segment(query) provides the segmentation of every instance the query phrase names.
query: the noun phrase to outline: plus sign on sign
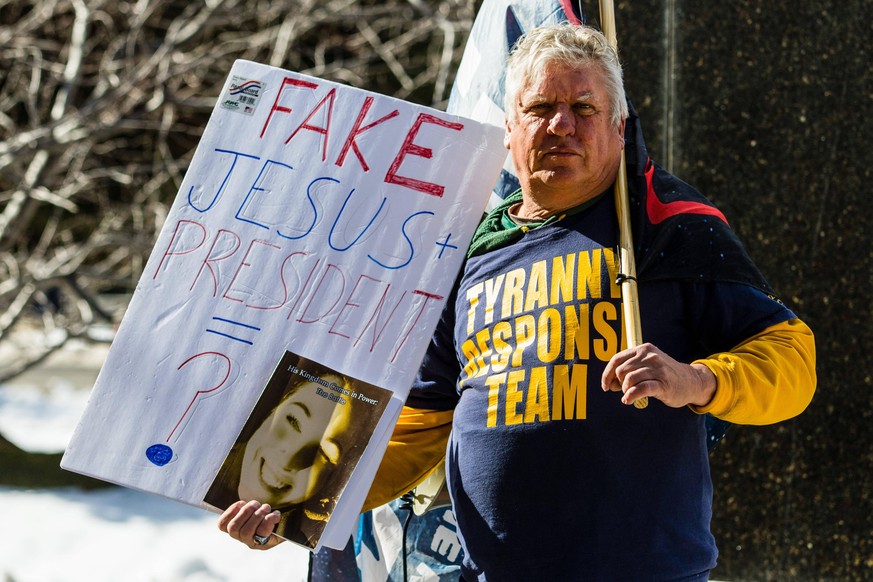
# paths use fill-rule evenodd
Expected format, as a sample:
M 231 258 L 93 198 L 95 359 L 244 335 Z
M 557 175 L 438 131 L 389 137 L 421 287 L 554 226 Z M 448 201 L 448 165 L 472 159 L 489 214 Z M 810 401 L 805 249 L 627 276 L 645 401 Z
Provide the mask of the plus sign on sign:
M 66 469 L 213 510 L 245 495 L 266 500 L 282 493 L 289 509 L 283 524 L 285 536 L 314 550 L 326 543 L 343 547 L 505 158 L 502 128 L 350 87 L 251 62 L 237 61 L 231 70 L 61 465 Z M 302 486 L 286 465 L 265 452 L 277 441 L 295 443 L 311 460 Z M 260 442 L 260 466 L 250 471 L 248 442 Z

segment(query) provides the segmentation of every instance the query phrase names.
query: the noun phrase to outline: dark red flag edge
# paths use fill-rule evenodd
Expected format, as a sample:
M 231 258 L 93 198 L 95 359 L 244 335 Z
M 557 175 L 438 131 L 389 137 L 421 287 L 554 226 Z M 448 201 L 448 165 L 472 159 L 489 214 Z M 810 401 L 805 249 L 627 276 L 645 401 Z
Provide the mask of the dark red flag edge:
M 702 282 L 725 282 L 751 285 L 773 297 L 774 293 L 719 209 L 696 189 L 668 172 L 651 160 L 647 151 L 639 118 L 631 103 L 625 130 L 625 151 L 638 280 L 642 281 L 675 280 Z

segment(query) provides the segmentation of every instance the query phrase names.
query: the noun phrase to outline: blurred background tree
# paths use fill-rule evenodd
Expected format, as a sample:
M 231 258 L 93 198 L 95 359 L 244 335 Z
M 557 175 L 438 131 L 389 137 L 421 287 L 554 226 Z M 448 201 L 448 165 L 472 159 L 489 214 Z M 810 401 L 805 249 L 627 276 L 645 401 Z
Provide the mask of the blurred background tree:
M 617 0 L 617 27 L 629 93 L 645 124 L 651 155 L 711 197 L 723 210 L 772 284 L 817 334 L 819 388 L 812 406 L 802 416 L 775 427 L 735 427 L 711 459 L 718 508 L 712 526 L 721 547 L 719 578 L 750 580 L 873 580 L 873 490 L 870 486 L 873 367 L 870 360 L 873 274 L 873 213 L 869 212 L 873 155 L 868 145 L 873 108 L 873 61 L 869 57 L 871 0 L 837 2 L 636 2 Z M 443 109 L 480 0 L 0 0 L 0 385 L 34 367 L 69 341 L 108 342 L 125 309 L 233 60 L 242 57 Z M 0 480 L 21 486 L 41 473 L 42 484 L 53 485 L 58 459 L 25 453 L 0 436 Z M 597 14 L 595 2 L 587 1 L 588 14 Z
M 119 2 L 100 0 L 0 0 L 0 385 L 37 366 L 74 339 L 87 343 L 110 342 L 136 285 L 234 59 L 248 59 L 443 109 L 477 8 L 473 0 L 140 0 Z M 0 435 L 0 461 L 5 485 L 35 487 L 70 485 L 93 487 L 107 484 L 58 469 L 61 454 L 25 451 Z
M 244 58 L 444 109 L 458 63 L 478 4 L 471 0 L 141 0 L 119 2 L 98 0 L 0 0 L 0 385 L 44 360 L 73 337 L 88 341 L 110 341 L 111 334 L 97 332 L 118 323 L 140 275 L 233 61 Z

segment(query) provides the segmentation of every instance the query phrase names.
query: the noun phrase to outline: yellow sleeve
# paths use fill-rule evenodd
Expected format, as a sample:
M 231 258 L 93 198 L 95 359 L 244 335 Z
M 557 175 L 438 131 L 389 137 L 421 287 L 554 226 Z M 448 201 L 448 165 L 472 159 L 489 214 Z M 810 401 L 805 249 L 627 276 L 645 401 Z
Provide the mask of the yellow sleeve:
M 810 328 L 798 318 L 772 326 L 743 342 L 728 352 L 716 354 L 696 362 L 707 366 L 716 375 L 717 387 L 712 400 L 706 406 L 690 406 L 697 413 L 710 413 L 716 417 L 736 424 L 761 425 L 777 423 L 800 414 L 809 405 L 816 387 L 815 352 L 814 336 Z
M 404 407 L 402 411 L 363 507 L 362 512 L 377 507 L 399 497 L 412 489 L 421 482 L 444 460 L 454 411 L 426 410 Z

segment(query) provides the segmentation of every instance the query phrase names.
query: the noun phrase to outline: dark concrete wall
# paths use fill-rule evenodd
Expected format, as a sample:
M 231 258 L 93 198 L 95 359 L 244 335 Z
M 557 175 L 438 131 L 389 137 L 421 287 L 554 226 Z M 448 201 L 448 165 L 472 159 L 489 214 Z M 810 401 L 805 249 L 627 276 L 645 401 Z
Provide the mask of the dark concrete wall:
M 719 205 L 781 297 L 817 334 L 819 384 L 813 403 L 802 416 L 772 427 L 734 427 L 712 456 L 715 500 L 713 527 L 722 553 L 714 577 L 724 580 L 873 580 L 873 440 L 870 435 L 873 412 L 873 322 L 870 305 L 873 282 L 873 189 L 871 185 L 873 114 L 873 1 L 845 0 L 838 2 L 793 2 L 660 0 L 656 2 L 616 2 L 617 30 L 629 93 L 642 118 L 652 157 L 698 188 Z

